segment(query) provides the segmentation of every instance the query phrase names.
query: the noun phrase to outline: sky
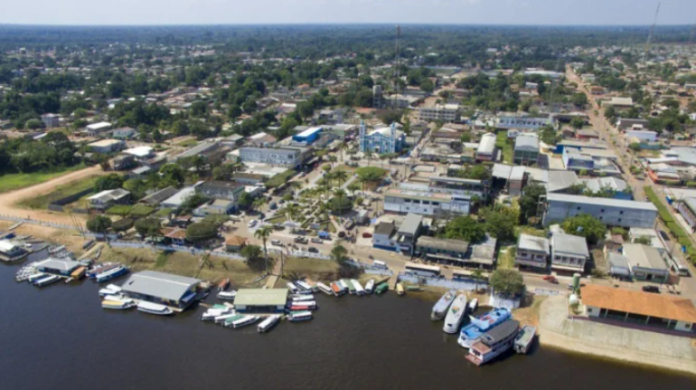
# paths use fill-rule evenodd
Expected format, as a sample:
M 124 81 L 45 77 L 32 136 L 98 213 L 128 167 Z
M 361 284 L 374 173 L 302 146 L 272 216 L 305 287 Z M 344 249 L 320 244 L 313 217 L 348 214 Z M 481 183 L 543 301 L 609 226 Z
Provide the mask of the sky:
M 0 24 L 85 25 L 165 25 L 190 24 L 298 24 L 382 23 L 536 25 L 652 25 L 658 0 L 1 0 L 0 5 Z M 662 0 L 657 25 L 696 24 L 696 0 Z

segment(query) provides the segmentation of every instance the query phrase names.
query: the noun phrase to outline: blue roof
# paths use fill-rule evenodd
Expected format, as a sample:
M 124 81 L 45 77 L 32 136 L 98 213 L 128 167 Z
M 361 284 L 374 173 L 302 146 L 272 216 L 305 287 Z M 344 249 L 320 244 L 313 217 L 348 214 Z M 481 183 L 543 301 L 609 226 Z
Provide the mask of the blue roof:
M 323 130 L 322 127 L 312 127 L 300 133 L 293 136 L 293 138 L 307 138 L 320 132 Z

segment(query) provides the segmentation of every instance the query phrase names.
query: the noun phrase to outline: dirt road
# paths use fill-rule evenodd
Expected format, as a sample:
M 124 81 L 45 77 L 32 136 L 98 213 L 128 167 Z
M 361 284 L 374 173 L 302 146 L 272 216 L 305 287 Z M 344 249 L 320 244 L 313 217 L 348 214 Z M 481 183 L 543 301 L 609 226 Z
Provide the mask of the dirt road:
M 33 186 L 1 194 L 0 195 L 0 215 L 8 215 L 57 223 L 72 224 L 71 220 L 69 216 L 65 214 L 53 212 L 46 210 L 32 210 L 19 208 L 16 203 L 26 199 L 32 198 L 50 193 L 57 187 L 82 180 L 95 175 L 104 175 L 109 172 L 103 172 L 100 166 L 95 166 L 76 171 Z

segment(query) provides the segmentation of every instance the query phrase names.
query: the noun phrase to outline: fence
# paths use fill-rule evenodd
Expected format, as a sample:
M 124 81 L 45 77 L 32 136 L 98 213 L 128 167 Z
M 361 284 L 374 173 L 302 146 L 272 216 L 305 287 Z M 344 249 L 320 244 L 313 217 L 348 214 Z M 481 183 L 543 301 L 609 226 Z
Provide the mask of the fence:
M 416 284 L 421 284 L 438 287 L 471 291 L 475 291 L 477 288 L 487 288 L 488 286 L 487 282 L 481 281 L 477 282 L 468 280 L 462 280 L 446 279 L 444 276 L 436 277 L 416 276 L 411 274 L 399 273 L 398 278 L 400 281 L 404 281 Z
M 28 224 L 38 225 L 50 227 L 62 229 L 75 229 L 75 226 L 44 221 L 27 218 L 23 218 L 15 216 L 5 215 L 0 215 L 0 219 L 10 221 L 16 222 L 20 222 Z
M 83 190 L 52 202 L 48 205 L 48 209 L 54 211 L 63 212 L 64 210 L 63 206 L 64 206 L 78 200 L 84 196 L 95 191 L 91 188 L 87 189 Z

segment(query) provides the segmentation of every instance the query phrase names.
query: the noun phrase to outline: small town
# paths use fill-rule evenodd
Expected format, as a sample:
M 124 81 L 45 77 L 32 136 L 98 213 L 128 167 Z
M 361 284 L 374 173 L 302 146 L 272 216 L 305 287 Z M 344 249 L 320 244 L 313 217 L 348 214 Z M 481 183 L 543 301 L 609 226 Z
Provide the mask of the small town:
M 4 293 L 10 301 L 83 299 L 62 309 L 66 318 L 118 323 L 124 335 L 156 327 L 166 334 L 172 326 L 236 342 L 251 330 L 263 334 L 243 342 L 259 348 L 285 332 L 319 342 L 337 310 L 401 313 L 410 317 L 397 331 L 402 338 L 418 338 L 420 332 L 442 339 L 441 353 L 457 354 L 457 367 L 492 371 L 562 355 L 654 369 L 656 375 L 690 381 L 696 373 L 696 42 L 690 29 L 659 24 L 660 5 L 651 26 L 622 31 L 597 27 L 594 37 L 560 27 L 552 38 L 526 27 L 483 27 L 479 35 L 465 28 L 412 25 L 357 27 L 212 27 L 120 28 L 92 31 L 60 27 L 22 31 L 18 24 L 0 26 L 0 284 L 18 286 Z M 429 306 L 429 310 L 408 310 L 405 305 Z M 178 335 L 175 344 L 194 343 Z M 420 326 L 409 335 L 406 323 Z M 355 318 L 355 330 L 368 327 Z

